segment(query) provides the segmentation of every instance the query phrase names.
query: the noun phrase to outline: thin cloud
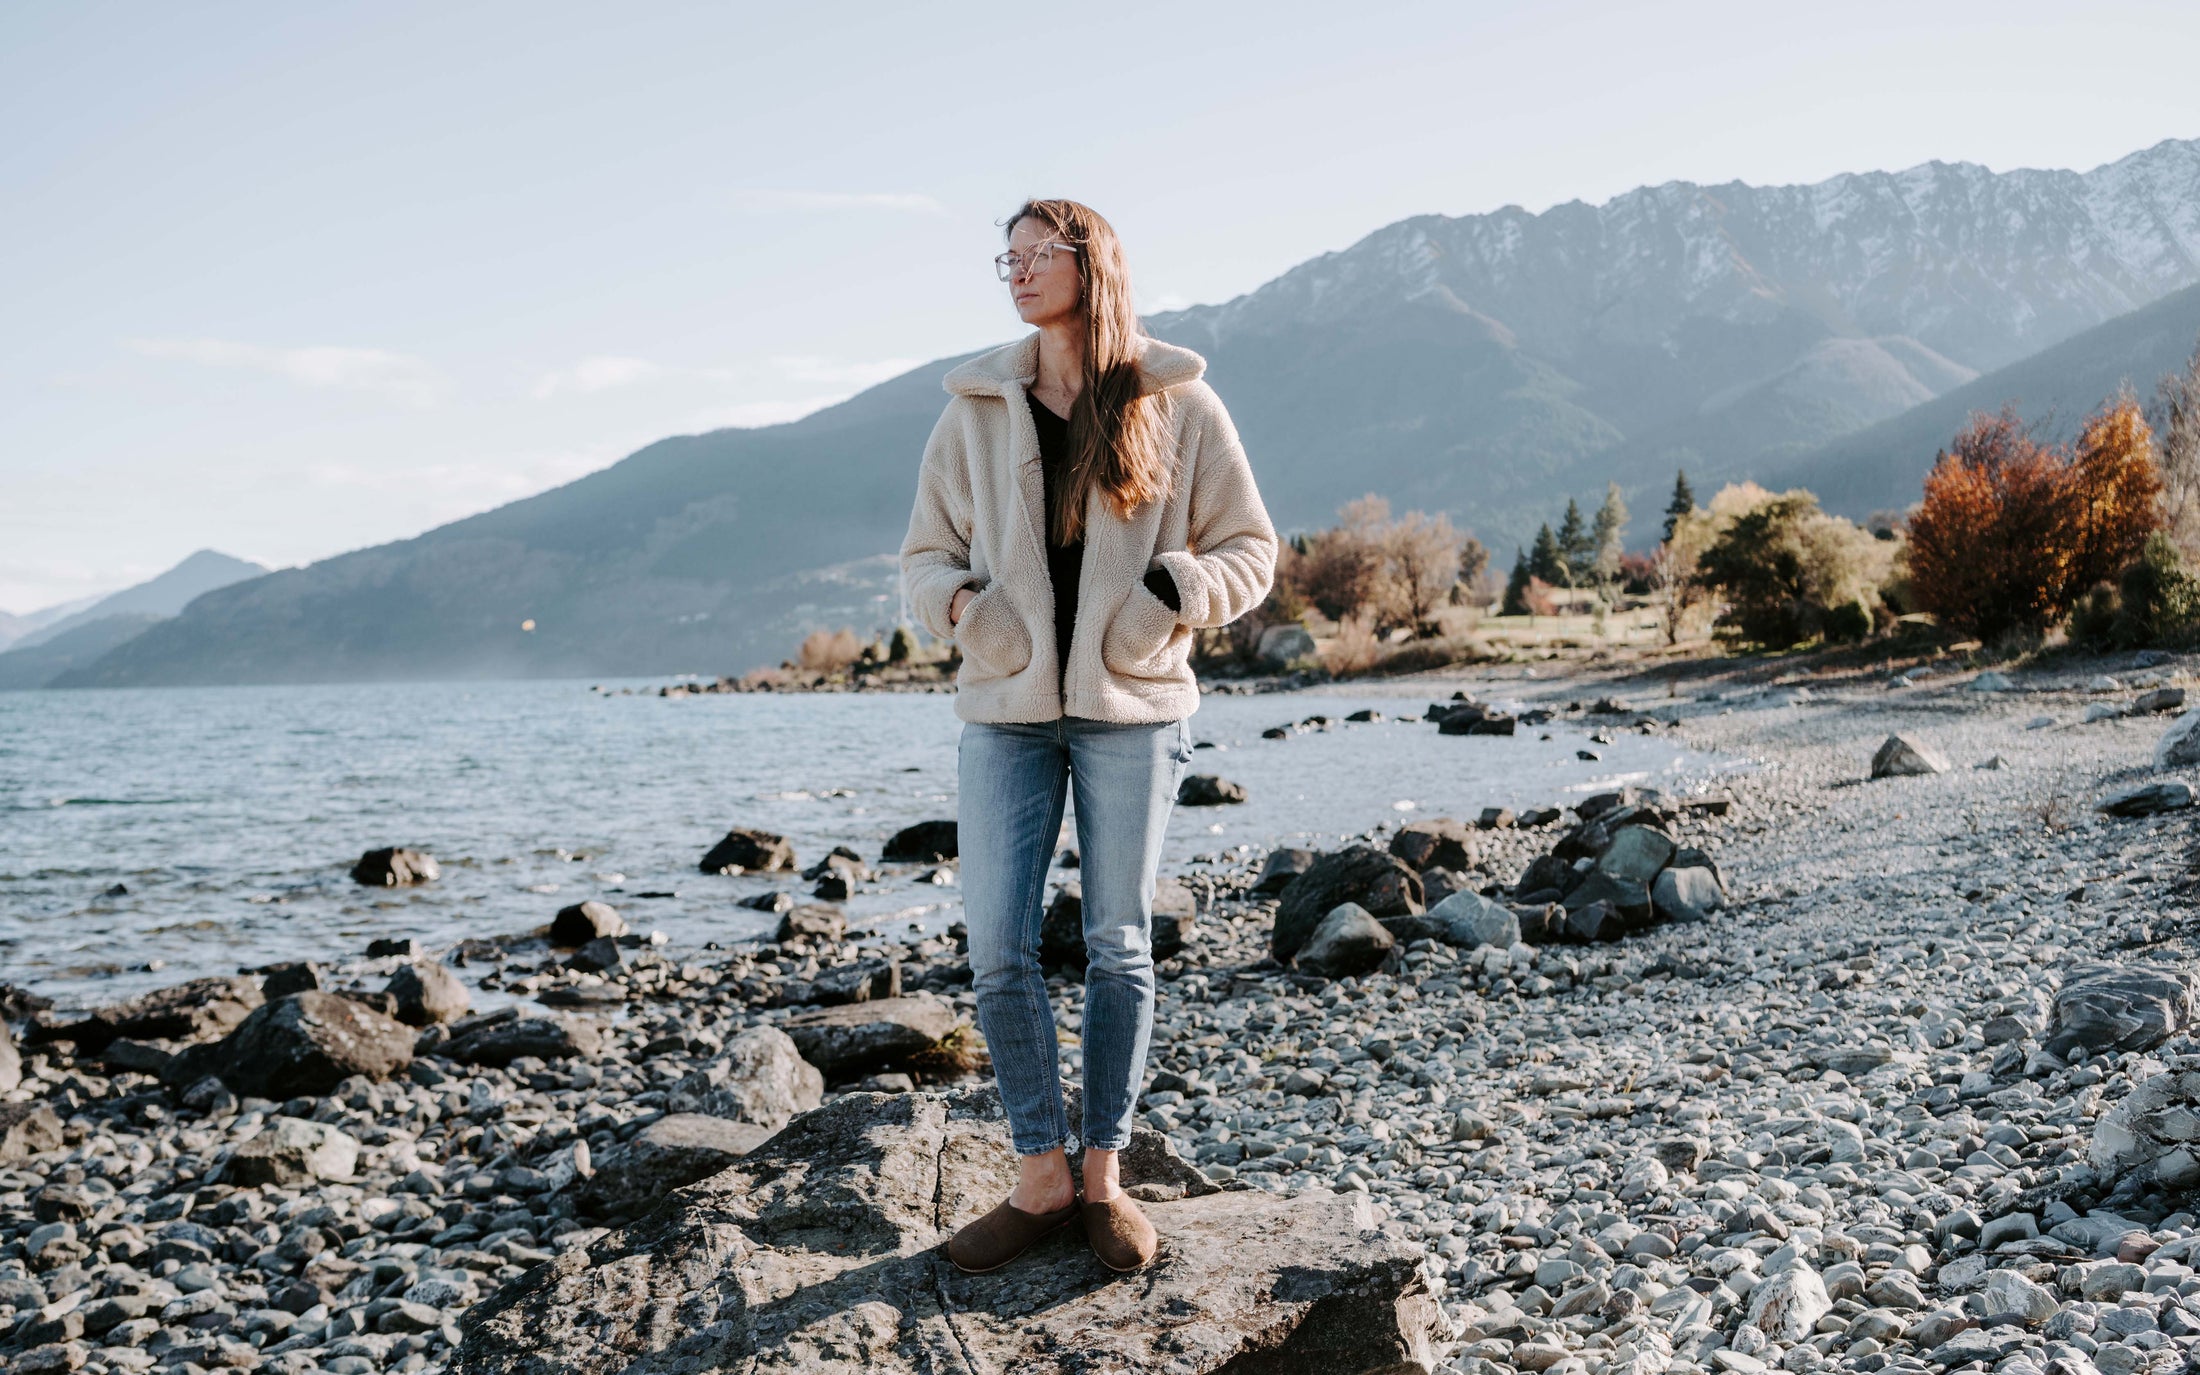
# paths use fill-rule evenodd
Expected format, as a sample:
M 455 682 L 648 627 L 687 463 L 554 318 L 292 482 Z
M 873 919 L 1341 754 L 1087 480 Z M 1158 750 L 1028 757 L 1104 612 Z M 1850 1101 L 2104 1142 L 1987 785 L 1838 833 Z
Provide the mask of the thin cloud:
M 202 366 L 260 371 L 314 388 L 335 388 L 370 392 L 413 405 L 430 406 L 446 391 L 444 380 L 426 360 L 385 350 L 328 346 L 278 348 L 214 339 L 130 339 L 124 346 L 141 356 L 190 362 Z
M 646 359 L 618 356 L 599 356 L 583 360 L 567 368 L 546 373 L 536 381 L 531 390 L 532 397 L 537 400 L 549 399 L 562 392 L 589 394 L 630 385 L 657 377 L 666 370 Z
M 744 203 L 759 209 L 805 211 L 883 210 L 895 212 L 946 215 L 946 207 L 933 196 L 917 193 L 863 192 L 834 192 L 779 189 L 754 189 L 738 193 Z

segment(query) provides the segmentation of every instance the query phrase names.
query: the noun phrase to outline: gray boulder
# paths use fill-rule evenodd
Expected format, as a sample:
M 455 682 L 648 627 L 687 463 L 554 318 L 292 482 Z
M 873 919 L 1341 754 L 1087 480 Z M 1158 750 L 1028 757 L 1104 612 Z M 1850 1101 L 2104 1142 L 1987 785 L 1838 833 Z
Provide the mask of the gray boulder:
M 1613 877 L 1647 885 L 1673 859 L 1676 849 L 1675 843 L 1664 831 L 1648 825 L 1626 825 L 1611 833 L 1610 843 L 1597 861 L 1598 870 Z
M 1178 806 L 1214 806 L 1244 803 L 1247 799 L 1246 789 L 1238 783 L 1210 774 L 1192 774 L 1183 779 L 1179 787 L 1176 801 Z
M 1283 667 L 1295 661 L 1315 655 L 1317 651 L 1313 636 L 1301 624 L 1289 623 L 1267 627 L 1261 632 L 1256 651 L 1259 657 L 1273 667 Z
M 1876 751 L 1871 764 L 1871 777 L 1875 779 L 1888 777 L 1936 774 L 1946 772 L 1950 766 L 1946 756 L 1930 745 L 1905 735 L 1895 734 L 1888 737 Z
M 825 1078 L 815 1066 L 805 1061 L 793 1040 L 777 1027 L 758 1026 L 738 1034 L 715 1059 L 679 1080 L 668 1099 L 667 1108 L 675 1113 L 699 1113 L 776 1130 L 794 1116 L 821 1105 Z
M 846 917 L 839 909 L 819 904 L 796 906 L 783 915 L 774 937 L 775 941 L 782 944 L 800 940 L 827 943 L 839 942 L 845 938 L 847 928 Z
M 1295 963 L 1301 971 L 1325 977 L 1338 978 L 1366 974 L 1380 965 L 1398 941 L 1391 931 L 1357 904 L 1345 903 L 1328 914 L 1297 953 Z
M 10 1029 L 4 1020 L 0 1020 L 0 1093 L 12 1091 L 20 1085 L 22 1077 L 21 1057 Z
M 2129 786 L 2111 793 L 2098 804 L 2098 810 L 2106 815 L 2128 818 L 2153 816 L 2190 807 L 2194 801 L 2194 790 L 2183 781 L 2171 779 Z
M 751 828 L 737 827 L 730 831 L 705 854 L 698 867 L 704 872 L 733 874 L 798 869 L 798 865 L 790 842 L 783 836 Z
M 35 1101 L 0 1104 L 0 1165 L 16 1164 L 36 1154 L 58 1149 L 65 1143 L 61 1120 L 45 1103 Z
M 400 847 L 386 847 L 365 852 L 350 871 L 351 878 L 361 886 L 380 887 L 408 886 L 436 881 L 441 875 L 433 857 L 421 851 Z
M 2156 714 L 2183 711 L 2186 698 L 2185 689 L 2173 687 L 2161 687 L 2142 693 L 2131 705 L 2132 714 Z
M 415 962 L 401 967 L 389 979 L 385 990 L 396 1002 L 398 1020 L 414 1027 L 458 1021 L 470 1010 L 470 994 L 464 983 L 447 967 L 439 962 Z
M 2167 729 L 2157 744 L 2154 756 L 2155 766 L 2163 768 L 2185 767 L 2200 764 L 2200 708 L 2183 713 Z
M 1725 893 L 1714 871 L 1706 867 L 1677 865 L 1660 872 L 1650 888 L 1654 914 L 1659 920 L 1702 922 L 1725 906 Z
M 1450 944 L 1470 949 L 1484 945 L 1508 948 L 1521 940 L 1521 928 L 1518 916 L 1505 906 L 1473 892 L 1457 892 L 1443 899 L 1427 914 L 1444 922 L 1444 939 Z
M 354 999 L 323 991 L 306 991 L 259 1007 L 219 1043 L 191 1047 L 174 1058 L 162 1078 L 179 1088 L 214 1074 L 235 1093 L 278 1100 L 328 1094 L 341 1080 L 356 1075 L 383 1081 L 408 1066 L 413 1056 L 414 1030 Z
M 804 1059 L 818 1068 L 830 1083 L 881 1070 L 897 1070 L 937 1049 L 952 1036 L 965 1029 L 952 1004 L 931 993 L 920 993 L 899 998 L 869 1001 L 797 1014 L 781 1025 Z
M 241 1186 L 269 1185 L 287 1187 L 319 1181 L 351 1179 L 361 1150 L 360 1141 L 329 1124 L 290 1117 L 276 1117 L 234 1150 L 222 1174 L 225 1182 Z
M 676 1113 L 657 1119 L 628 1140 L 605 1152 L 594 1164 L 594 1172 L 579 1196 L 583 1208 L 596 1215 L 632 1217 L 646 1211 L 672 1191 L 719 1173 L 761 1145 L 773 1133 L 771 1128 L 709 1115 Z
M 1227 1370 L 1362 1375 L 1432 1369 L 1443 1321 L 1418 1248 L 1376 1232 L 1367 1196 L 1314 1189 L 1295 1197 L 1213 1189 L 1179 1162 L 1156 1133 L 1139 1128 L 1123 1161 L 1125 1183 L 1138 1193 L 1150 1162 L 1168 1168 L 1167 1201 L 1147 1205 L 1163 1241 L 1159 1258 L 1130 1283 L 1099 1267 L 1074 1227 L 1042 1241 L 1014 1265 L 989 1276 L 962 1276 L 939 1251 L 952 1231 L 996 1204 L 1015 1183 L 1015 1166 L 995 1096 L 990 1093 L 847 1095 L 795 1122 L 722 1172 L 675 1194 L 642 1221 L 530 1271 L 469 1312 L 453 1375 L 656 1375 L 677 1370 L 772 1369 L 835 1375 L 1000 1371 L 1029 1375 L 1148 1371 L 1193 1375 Z
M 1316 858 L 1314 851 L 1299 848 L 1281 847 L 1267 853 L 1252 890 L 1256 894 L 1266 896 L 1280 894 L 1292 881 L 1312 866 Z
M 1398 857 L 1368 845 L 1355 845 L 1323 855 L 1283 890 L 1271 935 L 1271 953 L 1280 962 L 1289 962 L 1321 922 L 1339 906 L 1352 902 L 1377 918 L 1420 914 L 1424 910 L 1423 893 L 1418 875 Z
M 241 975 L 199 978 L 71 1019 L 43 1013 L 33 1020 L 27 1038 L 32 1044 L 67 1039 L 82 1054 L 95 1054 L 117 1038 L 202 1042 L 228 1034 L 264 1001 L 258 980 Z
M 1392 838 L 1388 850 L 1417 872 L 1432 867 L 1460 870 L 1471 868 L 1478 861 L 1477 842 L 1471 830 L 1453 818 L 1439 817 L 1411 823 L 1401 828 Z
M 2200 1071 L 2181 1069 L 2154 1075 L 2139 1082 L 2097 1123 L 2089 1148 L 2089 1161 L 2100 1175 L 2113 1183 L 2155 1187 L 2182 1192 L 2200 1184 Z
M 550 937 L 552 944 L 561 947 L 581 947 L 598 938 L 623 936 L 628 933 L 628 925 L 614 908 L 602 902 L 591 900 L 567 906 L 557 913 L 552 923 Z
M 450 1038 L 435 1053 L 458 1062 L 500 1067 L 524 1056 L 547 1060 L 596 1056 L 602 1049 L 604 1034 L 601 1024 L 589 1018 L 511 1006 L 452 1025 Z
M 2081 967 L 2066 978 L 2055 997 L 2048 1031 L 2043 1043 L 2048 1051 L 2064 1059 L 2081 1046 L 2089 1052 L 2147 1050 L 2189 1025 L 2195 1008 L 2192 984 L 2181 971 L 2155 966 L 2095 964 Z

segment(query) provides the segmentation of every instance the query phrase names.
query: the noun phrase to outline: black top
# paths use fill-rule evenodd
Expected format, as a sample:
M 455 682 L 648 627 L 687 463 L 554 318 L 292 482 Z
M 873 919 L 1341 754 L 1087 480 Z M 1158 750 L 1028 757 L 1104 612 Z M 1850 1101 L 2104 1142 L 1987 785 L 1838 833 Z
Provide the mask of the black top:
M 1067 661 L 1073 633 L 1084 544 L 1082 538 L 1063 546 L 1054 542 L 1051 518 L 1044 512 L 1041 519 L 1047 531 L 1047 555 L 1053 593 L 1058 666 L 1065 682 Z M 1047 512 L 1051 512 L 1070 457 L 1068 423 L 1026 391 L 1026 399 L 1037 434 L 1045 486 Z M 1156 568 L 1146 574 L 1143 585 L 1172 610 L 1180 610 L 1178 591 L 1167 570 Z

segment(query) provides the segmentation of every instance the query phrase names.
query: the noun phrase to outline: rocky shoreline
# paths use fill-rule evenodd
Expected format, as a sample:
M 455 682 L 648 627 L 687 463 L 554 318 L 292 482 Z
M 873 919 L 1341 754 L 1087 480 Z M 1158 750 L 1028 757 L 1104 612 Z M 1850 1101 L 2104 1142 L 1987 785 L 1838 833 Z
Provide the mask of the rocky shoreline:
M 1639 794 L 1566 799 L 1562 814 L 1367 827 L 1360 851 L 1220 855 L 1175 889 L 1135 1180 L 1163 1220 L 1164 1257 L 1144 1280 L 1114 1280 L 1066 1236 L 998 1277 L 955 1277 L 930 1248 L 995 1197 L 1008 1164 L 955 937 L 848 939 L 830 906 L 786 907 L 777 941 L 675 953 L 581 913 L 561 937 L 389 952 L 341 970 L 266 970 L 83 1017 L 9 1006 L 27 1044 L 0 1059 L 0 1356 L 19 1371 L 668 1369 L 1364 1370 L 1557 1371 L 1562 1375 L 1991 1369 L 2011 1375 L 2130 1375 L 2182 1366 L 2200 1345 L 2200 1040 L 2195 1039 L 2188 791 L 2159 787 L 2192 761 L 2163 743 L 2176 665 L 2120 662 L 1984 682 L 1953 673 L 1698 681 L 1686 702 L 1608 681 L 1532 685 L 1542 711 L 1757 759 L 1714 806 Z M 1067 969 L 1051 982 L 1067 1068 L 1075 1068 L 1082 988 Z M 1872 779 L 1874 754 L 1899 733 L 1923 770 Z M 463 980 L 524 1002 L 471 1016 Z M 1434 717 L 1465 682 L 1428 680 Z

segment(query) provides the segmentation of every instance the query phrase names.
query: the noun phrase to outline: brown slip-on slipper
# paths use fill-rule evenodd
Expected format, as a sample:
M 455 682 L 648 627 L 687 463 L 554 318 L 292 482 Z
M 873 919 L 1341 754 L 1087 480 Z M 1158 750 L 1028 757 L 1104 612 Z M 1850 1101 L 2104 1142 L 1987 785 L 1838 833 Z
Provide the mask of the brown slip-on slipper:
M 1158 1238 L 1152 1223 L 1127 1193 L 1120 1193 L 1101 1202 L 1087 1202 L 1082 1205 L 1082 1219 L 1089 1244 L 1103 1264 L 1120 1273 L 1135 1271 L 1151 1261 L 1157 1250 Z
M 972 1274 L 984 1274 L 1006 1265 L 1042 1238 L 1070 1222 L 1076 1216 L 1078 1204 L 1074 1200 L 1063 1208 L 1048 1214 L 1032 1214 L 1017 1208 L 1005 1200 L 991 1211 L 961 1228 L 950 1238 L 945 1249 L 950 1261 L 961 1271 Z

